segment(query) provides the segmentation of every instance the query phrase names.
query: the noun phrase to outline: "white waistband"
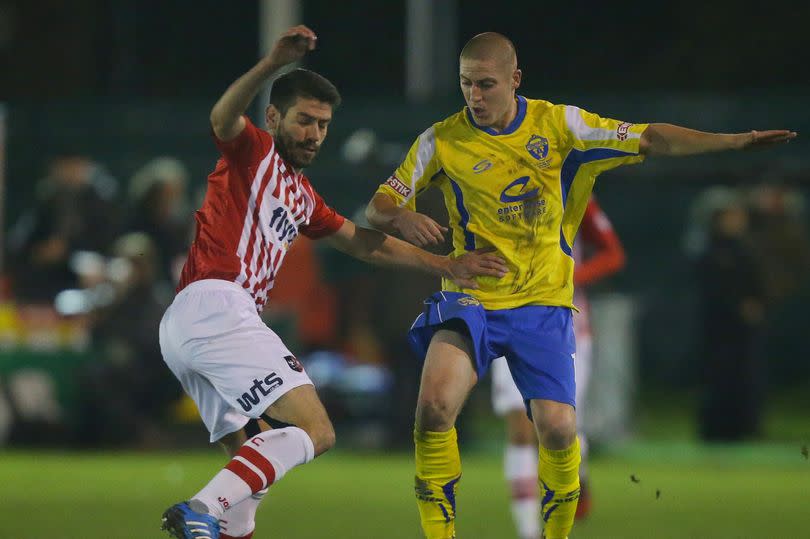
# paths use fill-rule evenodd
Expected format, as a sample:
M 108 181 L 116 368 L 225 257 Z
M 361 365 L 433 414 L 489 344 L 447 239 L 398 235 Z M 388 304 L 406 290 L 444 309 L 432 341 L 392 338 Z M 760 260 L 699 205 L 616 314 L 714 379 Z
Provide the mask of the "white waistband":
M 177 294 L 178 297 L 188 293 L 204 291 L 239 291 L 245 294 L 253 302 L 254 300 L 248 291 L 240 285 L 232 281 L 217 279 L 202 279 L 189 284 Z

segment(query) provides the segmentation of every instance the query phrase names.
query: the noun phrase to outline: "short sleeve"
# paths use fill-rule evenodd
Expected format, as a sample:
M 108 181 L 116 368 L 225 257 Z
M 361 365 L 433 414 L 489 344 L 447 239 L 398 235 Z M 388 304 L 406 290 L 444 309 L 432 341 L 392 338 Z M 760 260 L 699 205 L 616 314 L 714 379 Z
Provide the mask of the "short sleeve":
M 604 118 L 574 106 L 565 105 L 565 132 L 570 151 L 566 161 L 571 160 L 581 166 L 593 169 L 593 173 L 599 173 L 621 165 L 642 162 L 644 157 L 639 150 L 641 135 L 649 124 L 635 124 L 608 118 Z
M 251 157 L 257 154 L 265 154 L 272 144 L 272 137 L 268 132 L 258 128 L 253 124 L 247 116 L 243 116 L 245 120 L 245 127 L 241 133 L 234 139 L 226 142 L 219 140 L 212 131 L 215 144 L 222 155 L 226 160 L 239 163 L 249 161 Z
M 378 188 L 377 193 L 386 194 L 395 200 L 398 205 L 415 210 L 415 197 L 428 187 L 431 181 L 441 170 L 441 165 L 436 151 L 435 128 L 431 127 L 422 133 L 413 144 L 404 160 L 392 175 Z
M 299 232 L 311 239 L 319 239 L 334 234 L 344 223 L 345 217 L 340 214 L 333 208 L 327 205 L 323 199 L 305 178 L 302 182 L 304 186 L 313 197 L 314 203 L 314 209 L 308 224 L 300 227 Z

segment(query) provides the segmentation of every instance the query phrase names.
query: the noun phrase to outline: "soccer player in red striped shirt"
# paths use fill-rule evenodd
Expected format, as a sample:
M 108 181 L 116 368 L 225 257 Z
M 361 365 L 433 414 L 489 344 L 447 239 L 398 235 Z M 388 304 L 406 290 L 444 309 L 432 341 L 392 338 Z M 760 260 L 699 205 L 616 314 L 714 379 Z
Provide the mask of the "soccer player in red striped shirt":
M 316 35 L 304 25 L 288 29 L 265 58 L 232 84 L 214 106 L 210 117 L 215 143 L 222 155 L 208 179 L 208 190 L 201 209 L 196 212 L 197 229 L 174 301 L 160 323 L 160 347 L 166 363 L 195 402 L 213 441 L 221 442 L 233 459 L 187 502 L 176 503 L 163 514 L 163 528 L 176 537 L 185 539 L 250 538 L 253 533 L 255 512 L 266 490 L 294 467 L 312 460 L 333 446 L 336 433 L 301 363 L 259 316 L 288 248 L 300 233 L 314 239 L 328 238 L 334 247 L 369 263 L 410 267 L 448 278 L 467 288 L 475 285 L 475 276 L 504 276 L 505 261 L 487 252 L 474 252 L 453 258 L 434 255 L 382 233 L 358 227 L 326 205 L 301 171 L 316 157 L 341 96 L 325 77 L 299 68 L 276 79 L 265 115 L 269 132 L 255 127 L 243 114 L 261 87 L 278 69 L 302 58 L 316 43 Z

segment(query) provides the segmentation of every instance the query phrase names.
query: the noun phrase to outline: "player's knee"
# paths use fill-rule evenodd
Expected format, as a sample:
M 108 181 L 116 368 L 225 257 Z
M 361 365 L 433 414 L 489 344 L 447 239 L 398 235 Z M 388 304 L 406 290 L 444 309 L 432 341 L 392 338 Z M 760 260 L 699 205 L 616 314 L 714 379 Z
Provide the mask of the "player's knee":
M 421 398 L 417 404 L 416 423 L 417 429 L 424 431 L 433 431 L 442 432 L 451 429 L 455 422 L 455 414 L 453 409 L 446 400 L 439 398 Z
M 544 418 L 544 421 L 538 427 L 540 440 L 540 444 L 548 449 L 559 450 L 565 449 L 569 447 L 574 443 L 576 436 L 576 420 L 575 416 L 566 414 L 562 414 Z
M 531 400 L 531 406 L 534 422 L 538 432 L 540 445 L 548 449 L 561 450 L 570 447 L 576 439 L 576 412 L 573 406 L 560 402 L 548 400 Z
M 243 431 L 241 430 L 236 432 L 225 435 L 219 441 L 219 443 L 223 448 L 230 458 L 231 457 L 235 456 L 247 438 Z
M 315 456 L 319 456 L 335 446 L 336 440 L 336 436 L 334 428 L 328 418 L 323 418 L 315 422 L 305 425 L 300 426 L 310 437 L 313 443 Z
M 331 422 L 328 422 L 321 431 L 319 438 L 319 444 L 316 448 L 316 455 L 322 454 L 335 446 L 336 440 L 336 434 Z

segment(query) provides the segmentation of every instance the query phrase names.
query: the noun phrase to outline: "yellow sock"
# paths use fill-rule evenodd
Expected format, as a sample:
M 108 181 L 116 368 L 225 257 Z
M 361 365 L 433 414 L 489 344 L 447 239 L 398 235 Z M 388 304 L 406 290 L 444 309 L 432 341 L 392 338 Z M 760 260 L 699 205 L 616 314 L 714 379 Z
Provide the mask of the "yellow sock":
M 539 475 L 541 502 L 541 512 L 544 523 L 544 538 L 549 539 L 566 539 L 573 525 L 574 517 L 580 492 L 579 476 L 578 472 L 581 459 L 579 442 L 577 438 L 569 448 L 562 450 L 551 450 L 541 447 L 539 453 Z
M 456 508 L 456 490 L 461 474 L 461 465 L 456 430 L 453 428 L 446 432 L 414 431 L 416 471 L 415 482 L 415 492 L 423 531 L 427 539 L 451 539 L 455 537 L 454 524 Z

